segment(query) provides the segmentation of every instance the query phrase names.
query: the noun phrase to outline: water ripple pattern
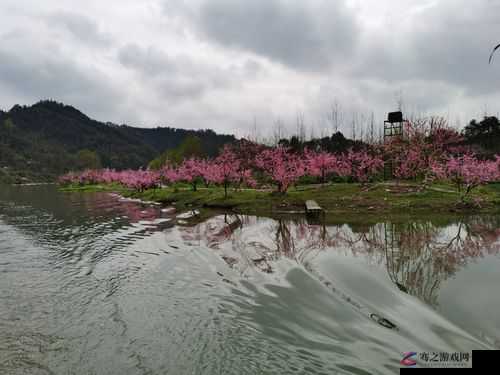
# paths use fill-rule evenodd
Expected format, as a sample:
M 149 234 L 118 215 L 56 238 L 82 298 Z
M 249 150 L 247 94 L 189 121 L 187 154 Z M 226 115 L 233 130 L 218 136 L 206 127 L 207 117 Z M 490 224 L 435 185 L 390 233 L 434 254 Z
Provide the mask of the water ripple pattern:
M 500 243 L 499 217 L 487 217 L 403 220 L 384 219 L 374 223 L 308 223 L 303 217 L 271 218 L 215 213 L 202 220 L 191 214 L 178 215 L 174 209 L 128 200 L 105 193 L 59 193 L 54 186 L 0 187 L 0 374 L 308 374 L 398 374 L 403 351 L 468 351 L 473 349 L 500 347 L 500 299 L 497 292 Z

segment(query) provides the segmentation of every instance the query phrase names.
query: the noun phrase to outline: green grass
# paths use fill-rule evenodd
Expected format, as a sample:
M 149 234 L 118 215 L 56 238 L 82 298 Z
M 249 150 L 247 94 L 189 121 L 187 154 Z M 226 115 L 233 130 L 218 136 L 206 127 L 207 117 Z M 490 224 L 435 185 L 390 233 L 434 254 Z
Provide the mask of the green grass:
M 175 204 L 180 210 L 196 207 L 229 210 L 243 213 L 264 214 L 277 214 L 287 212 L 303 212 L 305 200 L 313 199 L 329 213 L 334 215 L 341 214 L 345 217 L 363 215 L 396 214 L 403 215 L 453 212 L 457 213 L 484 212 L 500 212 L 500 184 L 492 184 L 480 187 L 474 190 L 472 197 L 481 201 L 479 206 L 469 207 L 459 206 L 460 196 L 451 185 L 441 184 L 432 185 L 427 189 L 419 190 L 419 184 L 388 184 L 382 183 L 363 186 L 359 184 L 349 183 L 337 183 L 323 186 L 319 185 L 308 185 L 291 188 L 285 195 L 262 191 L 245 189 L 237 191 L 231 189 L 226 199 L 224 195 L 224 189 L 215 187 L 207 188 L 199 187 L 196 193 L 185 185 L 160 189 L 154 189 L 138 192 L 128 190 L 119 185 L 68 186 L 62 191 L 113 191 L 129 197 L 139 198 L 143 200 L 160 202 L 166 204 Z
M 114 192 L 122 194 L 125 194 L 129 192 L 129 190 L 119 184 L 114 183 L 112 184 L 107 184 L 85 185 L 81 185 L 75 184 L 63 186 L 58 189 L 62 192 Z

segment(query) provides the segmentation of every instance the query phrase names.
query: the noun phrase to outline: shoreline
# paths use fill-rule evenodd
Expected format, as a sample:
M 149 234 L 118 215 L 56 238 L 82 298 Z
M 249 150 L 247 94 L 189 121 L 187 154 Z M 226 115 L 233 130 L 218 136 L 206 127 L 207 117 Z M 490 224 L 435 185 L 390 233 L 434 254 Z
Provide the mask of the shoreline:
M 303 214 L 305 201 L 311 199 L 317 201 L 327 216 L 335 215 L 352 216 L 362 215 L 375 216 L 383 214 L 410 215 L 420 215 L 440 213 L 445 214 L 476 214 L 480 213 L 493 214 L 500 213 L 500 184 L 494 184 L 478 187 L 471 196 L 472 200 L 466 204 L 461 203 L 459 193 L 453 190 L 451 185 L 433 185 L 425 188 L 417 184 L 405 183 L 376 183 L 363 185 L 352 183 L 335 183 L 324 185 L 308 185 L 292 188 L 284 195 L 262 190 L 247 189 L 241 190 L 231 190 L 226 199 L 222 188 L 214 187 L 199 187 L 195 192 L 186 186 L 151 189 L 140 192 L 130 190 L 119 185 L 73 185 L 58 188 L 63 192 L 106 192 L 119 194 L 126 198 L 138 199 L 147 204 L 175 205 L 179 212 L 201 209 L 228 210 L 235 213 L 244 214 L 286 215 Z

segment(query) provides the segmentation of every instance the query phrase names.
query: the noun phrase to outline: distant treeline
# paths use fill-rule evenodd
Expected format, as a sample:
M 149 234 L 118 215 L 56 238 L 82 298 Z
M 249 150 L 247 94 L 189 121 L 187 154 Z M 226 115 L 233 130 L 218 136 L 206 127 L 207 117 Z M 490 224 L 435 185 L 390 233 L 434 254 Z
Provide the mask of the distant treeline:
M 67 171 L 88 168 L 104 167 L 120 169 L 147 167 L 149 163 L 161 153 L 179 146 L 189 137 L 198 138 L 204 155 L 215 156 L 222 145 L 236 141 L 234 136 L 217 134 L 211 130 L 189 130 L 166 127 L 148 128 L 139 128 L 96 121 L 91 119 L 73 107 L 53 101 L 42 101 L 32 106 L 15 106 L 8 112 L 0 111 L 0 180 L 7 182 L 40 181 L 50 181 Z
M 500 120 L 494 116 L 486 116 L 481 121 L 473 120 L 463 129 L 458 130 L 462 138 L 461 144 L 464 146 L 469 146 L 474 153 L 482 158 L 491 158 L 496 154 L 500 154 Z M 354 140 L 347 138 L 340 132 L 336 132 L 330 136 L 308 140 L 302 139 L 296 136 L 280 140 L 279 144 L 290 148 L 296 151 L 301 151 L 305 149 L 327 151 L 333 153 L 342 153 L 350 149 L 357 150 L 364 149 L 370 145 L 365 141 L 359 140 Z M 446 121 L 442 118 L 431 118 L 429 119 L 420 119 L 415 121 L 415 125 L 423 125 L 432 128 L 433 124 L 440 127 L 447 127 Z
M 0 182 L 54 181 L 56 177 L 69 171 L 82 170 L 88 168 L 108 168 L 119 169 L 158 168 L 167 162 L 177 163 L 188 157 L 215 157 L 223 145 L 236 142 L 234 135 L 220 135 L 211 130 L 189 130 L 166 127 L 148 128 L 140 128 L 95 121 L 73 107 L 53 101 L 42 101 L 30 106 L 15 106 L 8 112 L 0 111 Z M 480 121 L 472 120 L 462 132 L 465 145 L 471 146 L 478 155 L 488 157 L 500 153 L 500 122 L 496 117 L 490 116 Z M 341 153 L 351 149 L 360 150 L 368 146 L 366 142 L 348 139 L 340 132 L 336 132 L 330 136 L 309 140 L 296 136 L 286 139 L 281 139 L 278 143 L 297 151 L 307 149 Z
M 466 126 L 462 133 L 465 139 L 465 143 L 474 148 L 477 153 L 485 157 L 491 157 L 496 154 L 500 154 L 500 122 L 498 118 L 494 116 L 488 116 L 483 118 L 480 122 L 473 120 Z

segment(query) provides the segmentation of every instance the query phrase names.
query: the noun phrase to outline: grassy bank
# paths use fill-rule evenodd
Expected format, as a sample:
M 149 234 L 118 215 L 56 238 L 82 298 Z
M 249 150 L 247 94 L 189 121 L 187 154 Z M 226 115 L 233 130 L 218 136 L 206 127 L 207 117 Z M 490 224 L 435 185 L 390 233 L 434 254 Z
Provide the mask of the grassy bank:
M 58 189 L 63 192 L 112 192 L 121 194 L 129 197 L 132 192 L 128 189 L 119 184 L 96 184 L 94 185 L 72 185 L 61 187 Z
M 181 186 L 135 192 L 126 189 L 119 185 L 103 185 L 69 186 L 60 190 L 67 191 L 112 191 L 130 197 L 167 204 L 175 204 L 178 209 L 200 208 L 229 209 L 237 212 L 254 214 L 267 213 L 303 212 L 305 200 L 314 199 L 329 213 L 348 215 L 391 213 L 481 212 L 500 213 L 500 184 L 492 184 L 477 188 L 471 197 L 475 204 L 460 204 L 460 195 L 449 185 L 433 185 L 424 189 L 416 184 L 387 184 L 383 183 L 367 185 L 341 183 L 323 186 L 319 185 L 300 186 L 289 190 L 287 194 L 281 195 L 267 191 L 246 189 L 237 191 L 231 190 L 228 197 L 224 199 L 224 191 L 220 188 L 200 188 L 195 192 L 186 186 Z

